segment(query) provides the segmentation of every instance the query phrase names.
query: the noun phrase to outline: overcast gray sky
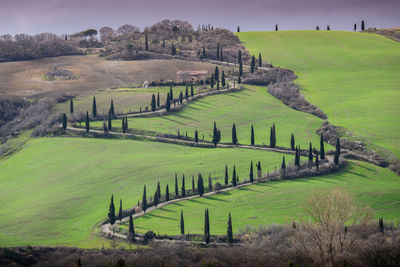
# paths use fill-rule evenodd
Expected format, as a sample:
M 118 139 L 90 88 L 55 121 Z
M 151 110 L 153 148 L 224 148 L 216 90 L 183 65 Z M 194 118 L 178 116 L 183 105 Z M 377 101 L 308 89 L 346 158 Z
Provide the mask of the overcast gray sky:
M 204 0 L 200 1 L 188 0 L 0 0 L 0 34 L 11 33 L 24 33 L 33 34 L 42 32 L 67 33 L 74 33 L 89 28 L 94 28 L 98 29 L 103 26 L 109 26 L 116 28 L 123 24 L 132 24 L 142 28 L 166 18 L 186 20 L 192 23 L 196 29 L 198 24 L 208 24 L 233 30 L 239 25 L 242 31 L 273 30 L 276 23 L 281 30 L 314 29 L 317 24 L 323 29 L 329 24 L 334 30 L 352 30 L 353 24 L 358 23 L 364 18 L 367 27 L 374 27 L 378 28 L 400 26 L 400 0 L 241 0 L 232 0 L 228 1 L 216 0 Z

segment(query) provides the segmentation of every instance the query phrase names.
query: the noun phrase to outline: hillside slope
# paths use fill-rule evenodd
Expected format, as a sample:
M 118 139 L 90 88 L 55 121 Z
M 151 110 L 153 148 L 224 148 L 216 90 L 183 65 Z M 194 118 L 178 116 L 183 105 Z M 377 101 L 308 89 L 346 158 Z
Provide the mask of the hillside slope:
M 368 139 L 375 144 L 384 148 L 381 152 L 390 157 L 395 157 L 389 151 L 393 152 L 396 156 L 400 157 L 400 126 L 399 122 L 400 114 L 400 78 L 400 43 L 395 42 L 383 36 L 373 34 L 333 31 L 283 31 L 279 32 L 246 32 L 237 34 L 252 54 L 262 53 L 264 62 L 271 62 L 275 65 L 291 69 L 299 76 L 298 81 L 307 100 L 316 105 L 326 113 L 331 123 L 349 129 L 354 135 Z M 371 149 L 380 149 L 375 146 Z

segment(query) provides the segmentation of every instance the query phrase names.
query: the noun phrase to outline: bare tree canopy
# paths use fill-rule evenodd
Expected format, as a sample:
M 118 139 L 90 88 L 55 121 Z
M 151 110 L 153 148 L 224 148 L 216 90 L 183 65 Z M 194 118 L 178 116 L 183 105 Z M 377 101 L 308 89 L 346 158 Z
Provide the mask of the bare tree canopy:
M 117 29 L 118 36 L 119 35 L 129 35 L 140 32 L 140 28 L 136 26 L 128 24 L 126 24 L 121 26 Z

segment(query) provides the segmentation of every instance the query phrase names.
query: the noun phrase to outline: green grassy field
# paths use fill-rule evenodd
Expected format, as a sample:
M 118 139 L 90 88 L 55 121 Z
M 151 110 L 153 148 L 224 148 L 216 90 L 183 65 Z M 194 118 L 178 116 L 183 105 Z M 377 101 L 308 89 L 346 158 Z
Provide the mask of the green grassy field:
M 94 94 L 79 96 L 73 100 L 74 102 L 74 112 L 79 113 L 86 113 L 86 111 L 92 112 L 93 95 L 96 97 L 96 106 L 99 114 L 107 114 L 110 107 L 111 98 L 113 99 L 115 112 L 119 113 L 138 112 L 141 107 L 144 112 L 147 106 L 150 111 L 151 98 L 153 93 L 157 98 L 157 93 L 160 93 L 160 104 L 165 104 L 166 96 L 170 89 L 169 85 L 161 87 L 137 88 L 126 88 L 110 89 L 94 93 Z M 68 115 L 70 110 L 70 101 L 56 105 L 56 112 L 64 112 Z M 174 98 L 178 97 L 180 92 L 185 93 L 186 87 L 184 86 L 173 87 Z M 194 86 L 194 94 L 198 93 L 200 88 L 198 86 Z M 190 95 L 190 85 L 188 89 Z
M 246 85 L 246 89 L 242 91 L 211 96 L 196 101 L 191 103 L 182 110 L 166 116 L 147 118 L 129 118 L 129 128 L 140 129 L 164 133 L 177 134 L 178 130 L 182 134 L 188 132 L 188 136 L 193 137 L 196 128 L 199 132 L 199 139 L 204 134 L 205 139 L 211 141 L 212 139 L 213 124 L 214 120 L 217 122 L 217 127 L 221 130 L 222 142 L 231 142 L 231 135 L 232 123 L 236 124 L 239 143 L 250 144 L 251 124 L 254 124 L 255 134 L 255 143 L 260 145 L 264 143 L 269 145 L 270 128 L 275 121 L 276 127 L 277 145 L 286 147 L 290 147 L 290 137 L 292 133 L 295 135 L 296 143 L 301 145 L 304 148 L 308 147 L 310 141 L 317 147 L 319 147 L 319 137 L 315 131 L 322 125 L 322 120 L 312 115 L 294 110 L 288 107 L 275 98 L 268 94 L 265 87 L 249 86 Z M 91 125 L 98 127 L 102 127 L 102 122 L 93 122 Z M 120 122 L 115 121 L 114 125 L 121 126 Z
M 191 177 L 201 172 L 206 178 L 210 172 L 214 178 L 213 182 L 222 181 L 226 163 L 231 171 L 235 162 L 240 179 L 248 179 L 250 160 L 260 160 L 264 171 L 272 170 L 281 163 L 282 154 L 255 150 L 233 149 L 211 149 L 180 146 L 162 143 L 127 140 L 114 140 L 82 138 L 39 138 L 29 141 L 21 151 L 7 158 L 0 160 L 0 246 L 35 245 L 101 246 L 104 241 L 97 239 L 91 234 L 95 225 L 107 216 L 110 198 L 113 193 L 118 207 L 119 198 L 123 199 L 125 208 L 132 207 L 142 198 L 143 186 L 147 184 L 148 196 L 153 196 L 157 181 L 161 182 L 163 193 L 168 182 L 173 192 L 174 182 L 174 173 L 178 173 L 180 183 L 183 172 L 186 177 L 187 189 L 191 189 Z M 291 162 L 293 157 L 286 155 L 286 159 Z
M 353 194 L 358 204 L 370 206 L 375 212 L 374 217 L 382 216 L 388 221 L 400 223 L 400 177 L 390 170 L 359 162 L 352 162 L 345 170 L 338 173 L 320 177 L 262 183 L 245 187 L 232 191 L 219 194 L 214 196 L 194 199 L 180 202 L 161 208 L 135 220 L 135 226 L 137 231 L 142 233 L 151 230 L 156 233 L 176 235 L 180 234 L 179 222 L 181 209 L 184 213 L 186 233 L 203 233 L 204 217 L 204 209 L 209 207 L 211 234 L 226 234 L 228 213 L 231 212 L 233 220 L 234 233 L 248 225 L 253 226 L 290 223 L 306 216 L 303 210 L 306 198 L 317 192 L 322 192 L 334 188 L 340 188 Z
M 391 40 L 383 36 L 374 34 L 333 31 L 281 31 L 277 32 L 251 32 L 237 33 L 244 45 L 254 54 L 262 53 L 264 62 L 271 62 L 275 65 L 291 69 L 298 75 L 298 81 L 307 100 L 316 105 L 326 113 L 330 122 L 336 125 L 345 127 L 357 136 L 367 139 L 400 157 L 400 126 L 399 122 L 400 114 L 400 78 L 400 43 Z

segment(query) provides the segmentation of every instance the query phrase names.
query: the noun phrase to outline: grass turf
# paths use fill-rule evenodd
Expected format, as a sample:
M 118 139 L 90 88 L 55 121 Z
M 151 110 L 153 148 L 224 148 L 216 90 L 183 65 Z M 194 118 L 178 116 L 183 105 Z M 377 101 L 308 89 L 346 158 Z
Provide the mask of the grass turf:
M 388 221 L 399 222 L 400 216 L 400 177 L 389 170 L 365 163 L 357 162 L 351 162 L 345 171 L 320 177 L 262 183 L 249 186 L 212 196 L 179 202 L 159 209 L 135 220 L 136 231 L 143 233 L 150 230 L 161 234 L 180 235 L 180 212 L 183 211 L 185 222 L 185 233 L 198 234 L 203 233 L 204 217 L 204 209 L 209 207 L 211 234 L 226 234 L 227 221 L 229 211 L 232 215 L 234 233 L 248 225 L 256 227 L 260 225 L 290 223 L 306 216 L 303 210 L 306 199 L 316 192 L 322 192 L 334 188 L 340 188 L 353 194 L 357 202 L 362 205 L 369 205 L 375 212 L 374 217 L 382 217 Z
M 399 122 L 400 112 L 400 82 L 398 78 L 400 71 L 400 43 L 391 40 L 383 36 L 374 34 L 333 31 L 281 31 L 277 32 L 245 32 L 236 34 L 253 55 L 261 52 L 264 62 L 271 62 L 275 65 L 291 69 L 298 75 L 298 81 L 307 100 L 316 105 L 326 113 L 330 122 L 336 125 L 345 127 L 358 137 L 365 138 L 382 147 L 392 152 L 398 157 L 400 156 L 400 126 Z M 388 151 L 383 150 L 387 157 L 391 156 Z
M 194 130 L 198 130 L 200 139 L 204 136 L 205 140 L 212 141 L 213 126 L 213 122 L 216 121 L 218 127 L 221 131 L 222 142 L 231 142 L 231 135 L 232 123 L 236 124 L 238 139 L 240 144 L 250 144 L 251 126 L 253 123 L 255 134 L 255 143 L 260 145 L 264 143 L 269 145 L 270 128 L 274 122 L 276 126 L 277 146 L 290 147 L 290 137 L 293 132 L 297 144 L 301 145 L 302 148 L 308 148 L 310 142 L 319 149 L 319 137 L 315 131 L 322 125 L 322 120 L 312 115 L 291 109 L 275 98 L 268 94 L 265 87 L 250 86 L 246 85 L 246 89 L 238 92 L 232 92 L 219 95 L 209 96 L 191 103 L 182 110 L 168 115 L 149 118 L 129 118 L 129 128 L 146 130 L 165 133 L 175 134 L 179 131 L 183 136 L 187 131 L 189 137 L 194 137 Z M 103 126 L 101 121 L 91 123 L 92 126 L 99 127 Z M 120 121 L 114 120 L 113 125 L 120 126 Z M 328 149 L 332 147 L 327 145 Z
M 104 242 L 92 234 L 93 226 L 107 216 L 110 198 L 114 194 L 116 209 L 120 208 L 118 199 L 122 198 L 124 208 L 132 207 L 142 198 L 143 186 L 147 185 L 148 197 L 153 196 L 157 181 L 160 181 L 163 193 L 168 182 L 172 193 L 174 189 L 174 175 L 176 171 L 179 176 L 179 189 L 183 172 L 186 177 L 186 188 L 191 189 L 191 176 L 195 174 L 196 182 L 199 171 L 207 178 L 209 173 L 216 178 L 213 182 L 222 182 L 226 163 L 231 173 L 235 162 L 240 180 L 248 177 L 250 160 L 260 160 L 264 171 L 273 170 L 275 166 L 280 166 L 282 154 L 255 150 L 233 149 L 211 149 L 180 146 L 162 143 L 126 140 L 91 139 L 79 138 L 39 138 L 29 141 L 21 151 L 0 161 L 0 242 L 0 246 L 33 245 L 62 245 L 90 247 L 94 246 L 101 247 Z M 285 155 L 287 162 L 293 160 L 293 156 Z

